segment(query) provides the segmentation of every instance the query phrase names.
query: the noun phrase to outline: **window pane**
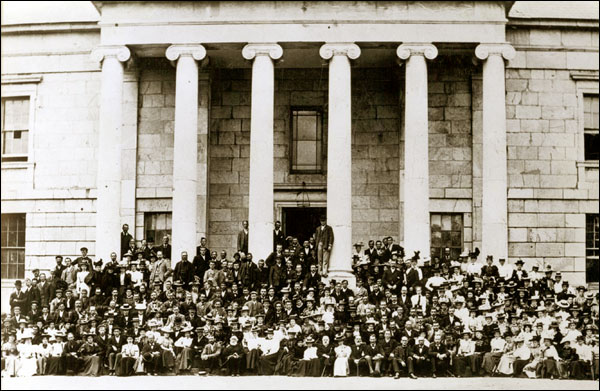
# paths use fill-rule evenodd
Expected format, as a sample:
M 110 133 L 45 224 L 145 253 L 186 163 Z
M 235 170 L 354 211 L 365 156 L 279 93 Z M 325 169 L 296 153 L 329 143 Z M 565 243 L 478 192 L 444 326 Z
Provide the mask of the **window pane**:
M 462 229 L 463 224 L 462 221 L 462 215 L 458 214 L 454 215 L 452 215 L 452 230 L 455 231 L 461 231 Z
M 461 237 L 462 236 L 460 231 L 456 232 L 451 232 L 451 246 L 454 247 L 460 247 L 462 246 L 462 242 Z
M 596 259 L 587 259 L 586 262 L 586 279 L 587 283 L 598 282 L 599 282 L 599 267 L 600 267 L 598 258 L 596 256 Z
M 314 167 L 316 164 L 316 141 L 298 141 L 297 154 L 296 164 L 299 166 L 307 166 Z
M 4 119 L 3 130 L 29 130 L 29 98 L 17 98 L 15 99 L 9 99 L 5 100 L 4 111 Z
M 599 152 L 600 144 L 600 136 L 598 132 L 594 133 L 584 133 L 584 156 L 585 160 L 599 160 L 600 156 L 600 150 Z
M 449 215 L 442 215 L 442 224 L 441 224 L 443 232 L 444 231 L 448 231 L 452 229 L 451 220 L 451 216 Z
M 431 214 L 431 221 L 432 229 L 441 229 L 441 215 L 437 214 L 433 214 L 432 216 Z
M 584 96 L 584 129 L 599 129 L 599 96 Z
M 435 231 L 431 233 L 431 237 L 432 245 L 436 247 L 440 247 L 443 245 L 442 242 L 442 235 L 441 231 Z
M 297 124 L 298 128 L 298 132 L 297 136 L 299 141 L 303 140 L 305 141 L 312 140 L 316 140 L 316 115 L 309 116 L 298 116 Z

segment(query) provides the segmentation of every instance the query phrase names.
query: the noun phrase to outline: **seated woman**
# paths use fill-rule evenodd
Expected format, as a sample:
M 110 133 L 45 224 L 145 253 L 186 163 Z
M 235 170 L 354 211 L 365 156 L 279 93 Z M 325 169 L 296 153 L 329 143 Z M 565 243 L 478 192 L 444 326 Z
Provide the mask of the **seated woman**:
M 140 351 L 138 346 L 134 342 L 134 335 L 128 334 L 126 338 L 127 343 L 122 346 L 121 353 L 121 357 L 120 364 L 116 370 L 116 376 L 130 376 L 134 374 L 134 366 L 139 356 Z
M 45 375 L 46 373 L 47 360 L 50 355 L 52 350 L 52 346 L 49 342 L 49 335 L 43 333 L 42 338 L 42 343 L 36 346 L 37 373 L 39 375 Z
M 513 364 L 515 360 L 515 356 L 516 344 L 513 339 L 510 335 L 506 337 L 507 342 L 505 347 L 504 352 L 500 359 L 495 373 L 507 376 L 513 374 Z
M 99 376 L 101 365 L 100 356 L 101 352 L 101 348 L 95 340 L 95 334 L 91 333 L 84 334 L 85 341 L 79 349 L 79 353 L 82 361 L 82 372 L 79 374 L 82 376 Z
M 8 341 L 2 345 L 2 358 L 5 364 L 4 370 L 2 372 L 2 377 L 16 377 L 16 363 L 18 356 L 18 352 L 16 340 L 16 332 L 11 331 L 8 337 Z
M 177 375 L 178 374 L 183 371 L 190 371 L 192 364 L 192 359 L 193 351 L 191 348 L 193 342 L 193 338 L 191 336 L 192 327 L 189 326 L 182 329 L 183 336 L 178 339 L 174 344 L 175 348 L 178 353 L 176 357 L 176 365 L 175 370 Z
M 21 335 L 22 342 L 16 346 L 19 353 L 16 365 L 16 375 L 19 377 L 29 377 L 35 375 L 37 372 L 36 347 L 32 342 L 33 335 L 30 329 L 26 329 Z
M 490 344 L 490 351 L 484 354 L 483 359 L 482 365 L 480 371 L 481 375 L 485 374 L 490 375 L 495 373 L 497 367 L 504 352 L 507 345 L 506 341 L 501 337 L 499 328 L 496 327 L 494 330 L 494 338 L 491 339 Z
M 173 342 L 170 336 L 170 329 L 166 327 L 162 329 L 163 335 L 160 341 L 160 346 L 162 350 L 162 365 L 164 370 L 168 373 L 172 373 L 174 369 L 175 365 L 175 353 L 173 349 Z
M 318 355 L 318 348 L 314 344 L 315 341 L 311 334 L 305 339 L 305 347 L 302 358 L 299 360 L 297 368 L 293 375 L 296 376 L 307 377 L 305 376 L 314 377 L 319 377 L 321 374 L 321 363 L 320 359 Z
M 334 364 L 334 368 L 333 373 L 334 377 L 344 377 L 348 376 L 349 372 L 349 358 L 352 352 L 352 350 L 350 346 L 345 345 L 345 338 L 343 334 L 341 335 L 337 335 L 335 339 L 338 345 L 335 349 L 336 358 Z
M 558 362 L 561 360 L 555 347 L 552 343 L 553 343 L 553 336 L 545 336 L 544 341 L 544 346 L 542 354 L 542 363 L 539 375 L 539 377 L 544 378 L 549 377 L 552 379 L 559 377 L 558 368 Z
M 64 375 L 65 371 L 65 365 L 63 353 L 64 351 L 64 337 L 65 337 L 64 333 L 58 331 L 53 335 L 55 336 L 50 338 L 49 342 L 52 342 L 51 347 L 51 351 L 50 355 L 47 359 L 46 368 L 46 375 Z

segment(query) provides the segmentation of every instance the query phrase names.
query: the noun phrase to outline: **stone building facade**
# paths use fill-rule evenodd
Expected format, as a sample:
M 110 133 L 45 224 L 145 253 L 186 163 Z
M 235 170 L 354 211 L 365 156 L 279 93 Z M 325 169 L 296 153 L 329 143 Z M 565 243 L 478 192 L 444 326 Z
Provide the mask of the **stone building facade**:
M 598 151 L 593 154 L 598 138 L 598 16 L 575 10 L 556 10 L 554 15 L 519 12 L 519 2 L 282 2 L 195 2 L 94 2 L 99 20 L 14 24 L 2 21 L 2 287 L 5 294 L 17 278 L 30 277 L 32 269 L 51 270 L 55 254 L 74 257 L 85 245 L 93 258 L 108 258 L 110 251 L 117 251 L 121 223 L 128 223 L 135 238 L 160 240 L 163 234 L 172 234 L 174 255 L 185 249 L 192 254 L 201 237 L 207 237 L 210 249 L 234 254 L 241 221 L 248 220 L 256 239 L 249 244 L 257 259 L 266 257 L 273 220 L 282 220 L 286 234 L 300 234 L 295 219 L 325 212 L 336 233 L 336 248 L 332 254 L 332 266 L 339 276 L 347 276 L 352 243 L 391 235 L 409 250 L 482 248 L 482 253 L 552 268 L 573 283 L 598 287 Z M 297 115 L 309 115 L 316 139 L 302 140 Z M 293 168 L 302 158 L 314 166 L 308 172 Z

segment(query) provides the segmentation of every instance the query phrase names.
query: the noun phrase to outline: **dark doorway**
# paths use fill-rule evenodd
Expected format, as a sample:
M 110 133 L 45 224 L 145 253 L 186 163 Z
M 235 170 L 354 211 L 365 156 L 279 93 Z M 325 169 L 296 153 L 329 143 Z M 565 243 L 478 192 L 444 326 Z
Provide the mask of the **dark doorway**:
M 305 208 L 291 207 L 282 209 L 282 225 L 285 236 L 290 236 L 298 238 L 300 244 L 302 244 L 304 240 L 308 240 L 314 233 L 316 229 L 320 224 L 319 219 L 321 215 L 326 214 L 326 208 L 317 208 L 313 207 Z

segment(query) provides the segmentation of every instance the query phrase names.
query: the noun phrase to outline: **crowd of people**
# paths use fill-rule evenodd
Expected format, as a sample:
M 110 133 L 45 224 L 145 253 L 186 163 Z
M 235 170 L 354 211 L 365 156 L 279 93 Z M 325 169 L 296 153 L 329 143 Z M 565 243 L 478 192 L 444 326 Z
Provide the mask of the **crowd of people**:
M 142 240 L 139 248 L 125 225 L 121 234 L 121 260 L 114 252 L 108 261 L 90 259 L 84 247 L 76 259 L 56 257 L 56 265 L 47 274 L 34 269 L 32 278 L 17 282 L 10 298 L 11 313 L 2 314 L 2 376 L 65 375 L 116 376 L 185 374 L 245 376 L 250 375 L 439 377 L 502 376 L 537 378 L 598 379 L 598 295 L 581 286 L 573 286 L 548 264 L 525 270 L 522 259 L 512 263 L 473 251 L 452 254 L 448 248 L 430 258 L 408 253 L 390 237 L 355 244 L 352 262 L 355 281 L 326 279 L 328 254 L 333 245 L 333 234 L 323 220 L 315 235 L 301 244 L 296 238 L 284 238 L 276 223 L 273 254 L 255 261 L 247 248 L 247 222 L 238 237 L 238 251 L 230 257 L 225 251 L 211 251 L 204 237 L 192 257 L 184 251 L 174 263 L 168 237 L 154 247 Z

